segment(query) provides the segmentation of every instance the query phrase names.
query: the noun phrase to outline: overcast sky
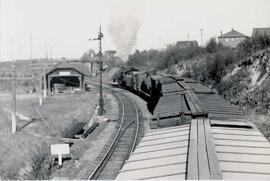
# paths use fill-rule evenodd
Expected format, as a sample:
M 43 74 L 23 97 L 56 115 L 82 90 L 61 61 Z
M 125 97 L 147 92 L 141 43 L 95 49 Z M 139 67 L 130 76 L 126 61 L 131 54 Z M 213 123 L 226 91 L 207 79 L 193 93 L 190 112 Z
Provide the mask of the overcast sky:
M 32 36 L 32 58 L 41 58 L 45 56 L 45 52 L 46 43 L 50 57 L 50 48 L 51 46 L 53 58 L 67 57 L 68 58 L 79 58 L 87 49 L 91 48 L 97 50 L 97 42 L 89 41 L 88 38 L 96 38 L 99 25 L 101 25 L 104 35 L 104 50 L 115 49 L 122 55 L 126 55 L 131 52 L 136 48 L 140 50 L 154 48 L 163 48 L 167 45 L 180 40 L 196 40 L 200 43 L 200 29 L 203 28 L 203 44 L 211 37 L 219 36 L 221 30 L 225 33 L 229 31 L 233 28 L 241 33 L 251 36 L 252 28 L 257 27 L 270 27 L 270 0 L 1 0 L 1 61 L 16 59 L 26 59 L 30 58 L 30 36 Z

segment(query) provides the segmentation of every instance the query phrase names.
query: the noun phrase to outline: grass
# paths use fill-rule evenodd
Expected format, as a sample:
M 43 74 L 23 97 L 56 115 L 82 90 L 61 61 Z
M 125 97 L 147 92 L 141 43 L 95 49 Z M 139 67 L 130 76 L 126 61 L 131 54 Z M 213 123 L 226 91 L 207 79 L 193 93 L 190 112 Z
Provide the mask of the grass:
M 40 132 L 44 131 L 47 133 L 42 133 L 54 137 L 59 137 L 63 136 L 65 130 L 69 130 L 69 128 L 76 125 L 75 123 L 86 123 L 89 119 L 94 110 L 94 106 L 97 102 L 96 96 L 92 95 L 84 94 L 86 95 L 61 95 L 53 97 L 49 97 L 47 101 L 44 105 L 38 108 L 39 111 L 47 121 L 49 128 L 46 128 L 45 122 L 41 121 L 37 122 L 39 126 L 35 126 L 36 132 Z
M 10 112 L 6 111 L 11 109 L 10 98 L 8 97 L 0 97 L 1 100 L 0 105 L 0 179 L 48 179 L 50 174 L 51 164 L 49 149 L 49 145 L 53 143 L 59 143 L 56 139 L 65 136 L 78 123 L 84 123 L 88 122 L 94 110 L 97 99 L 96 93 L 94 90 L 93 93 L 68 95 L 59 95 L 48 97 L 42 106 L 38 106 L 38 96 L 33 94 L 23 95 L 17 96 L 17 112 L 18 112 L 30 118 L 33 122 L 23 128 L 22 127 L 28 122 L 17 119 L 17 126 L 22 129 L 15 134 L 11 134 L 11 119 Z M 37 108 L 46 121 L 49 127 L 46 126 L 46 125 L 34 110 L 34 108 Z
M 40 140 L 24 132 L 19 132 L 15 134 L 11 134 L 9 130 L 5 130 L 1 129 L 0 138 L 0 156 L 1 154 L 0 161 L 0 178 L 5 179 L 19 179 L 19 174 L 18 174 L 22 167 L 23 168 L 24 168 L 25 162 L 29 162 L 30 160 L 30 151 L 34 149 L 36 144 L 38 144 L 39 141 Z

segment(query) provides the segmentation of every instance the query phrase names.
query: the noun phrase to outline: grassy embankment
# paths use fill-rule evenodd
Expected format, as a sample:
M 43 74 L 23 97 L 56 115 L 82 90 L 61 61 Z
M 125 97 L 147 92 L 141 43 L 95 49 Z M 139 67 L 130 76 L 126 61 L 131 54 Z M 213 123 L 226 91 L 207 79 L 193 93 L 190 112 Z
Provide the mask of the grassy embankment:
M 1 97 L 0 110 L 0 162 L 0 179 L 48 179 L 53 166 L 52 158 L 50 154 L 50 144 L 55 143 L 59 143 L 59 138 L 64 137 L 71 137 L 78 129 L 82 124 L 87 122 L 94 111 L 97 100 L 96 93 L 88 93 L 90 94 L 66 95 L 61 95 L 48 97 L 42 106 L 38 106 L 38 97 L 30 94 L 17 96 L 17 112 L 31 119 L 27 120 L 20 120 L 21 116 L 17 117 L 17 127 L 18 131 L 14 134 L 11 134 L 11 130 L 10 109 L 11 109 L 9 97 Z M 40 118 L 35 109 L 38 109 L 45 121 Z

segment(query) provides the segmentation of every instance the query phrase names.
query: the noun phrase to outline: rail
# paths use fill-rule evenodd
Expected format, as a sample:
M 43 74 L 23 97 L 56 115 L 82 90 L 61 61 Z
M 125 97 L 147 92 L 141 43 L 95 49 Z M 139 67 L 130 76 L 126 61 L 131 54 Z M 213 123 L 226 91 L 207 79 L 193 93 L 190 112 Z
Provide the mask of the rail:
M 100 162 L 88 178 L 88 180 L 96 180 L 102 172 L 112 155 L 119 141 L 122 136 L 126 131 L 135 121 L 133 121 L 129 122 L 124 128 L 124 119 L 126 114 L 125 111 L 125 106 L 123 101 L 123 97 L 124 97 L 131 102 L 136 112 L 136 128 L 134 136 L 132 140 L 133 142 L 129 148 L 127 153 L 125 159 L 122 164 L 121 167 L 123 166 L 125 160 L 127 160 L 132 152 L 134 151 L 137 141 L 138 141 L 140 121 L 139 117 L 139 113 L 136 105 L 130 97 L 120 92 L 118 92 L 108 87 L 104 87 L 107 89 L 111 90 L 115 96 L 119 101 L 121 103 L 122 111 L 122 115 L 121 119 L 120 126 L 114 139 L 112 142 L 112 143 Z M 122 95 L 123 96 L 121 99 L 121 96 L 117 95 L 117 93 Z M 96 84 L 95 81 L 90 81 L 95 84 Z

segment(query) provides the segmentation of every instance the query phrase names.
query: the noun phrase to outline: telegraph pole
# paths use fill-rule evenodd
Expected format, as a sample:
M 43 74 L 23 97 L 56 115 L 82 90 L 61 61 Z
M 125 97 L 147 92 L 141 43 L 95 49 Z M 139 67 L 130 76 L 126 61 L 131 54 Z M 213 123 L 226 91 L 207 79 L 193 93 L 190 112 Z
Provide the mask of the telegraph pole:
M 10 74 L 11 72 L 11 78 L 10 76 L 4 77 L 0 77 L 0 80 L 9 80 L 7 81 L 11 82 L 11 122 L 12 120 L 11 128 L 11 132 L 14 133 L 16 132 L 16 81 L 19 80 L 31 80 L 32 78 L 33 77 L 28 77 L 20 76 L 22 77 L 15 76 L 16 74 L 16 69 L 15 71 L 16 66 L 15 65 L 15 60 L 12 60 L 11 65 L 11 70 L 7 71 L 6 73 Z
M 15 77 L 15 63 L 13 59 L 12 66 L 12 131 L 11 129 L 12 133 L 15 133 L 16 131 L 16 92 Z
M 39 80 L 40 86 L 40 90 L 39 101 L 39 105 L 42 106 L 43 99 L 43 95 L 41 94 L 43 94 L 42 87 L 42 70 L 43 68 L 41 62 L 40 64 L 40 82 Z M 42 61 L 41 59 L 40 61 Z
M 99 107 L 99 115 L 103 115 L 104 110 L 103 105 L 104 107 L 104 101 L 102 95 L 102 73 L 103 69 L 102 54 L 102 41 L 103 35 L 101 31 L 101 25 L 99 28 L 98 41 L 99 39 L 99 56 L 100 72 L 100 92 Z
M 45 58 L 43 62 L 43 95 L 44 99 L 46 98 L 47 94 L 47 89 L 46 74 L 47 67 L 48 55 L 47 40 L 47 39 L 46 37 L 45 44 Z
M 30 34 L 30 58 L 32 64 L 32 34 Z M 31 82 L 32 80 L 33 91 L 35 89 L 34 80 L 34 75 L 32 67 L 31 70 L 32 79 Z
M 12 86 L 11 95 L 12 109 L 11 120 L 12 118 L 11 132 L 14 133 L 16 132 L 16 93 L 15 76 L 15 64 L 13 48 L 13 38 L 11 41 L 11 46 L 12 62 L 12 75 L 11 79 L 13 80 L 11 80 Z
M 50 59 L 52 60 L 53 59 L 52 52 L 52 46 L 50 46 Z
M 99 92 L 100 96 L 99 101 L 99 109 L 98 111 L 99 115 L 103 115 L 104 111 L 104 101 L 102 95 L 102 73 L 103 69 L 102 54 L 102 43 L 103 33 L 101 31 L 101 25 L 99 28 L 98 38 L 92 39 L 94 40 L 98 40 L 99 42 L 99 60 L 98 62 L 100 66 L 99 65 L 100 71 L 100 79 Z M 91 40 L 90 38 L 89 40 Z
M 32 61 L 32 34 L 30 34 L 30 58 Z
M 200 29 L 201 33 L 201 47 L 203 43 L 202 44 L 203 40 L 203 29 Z
M 48 55 L 43 62 L 43 95 L 44 99 L 46 99 L 47 93 L 47 85 L 46 78 L 46 74 L 47 68 L 46 70 L 47 65 Z

